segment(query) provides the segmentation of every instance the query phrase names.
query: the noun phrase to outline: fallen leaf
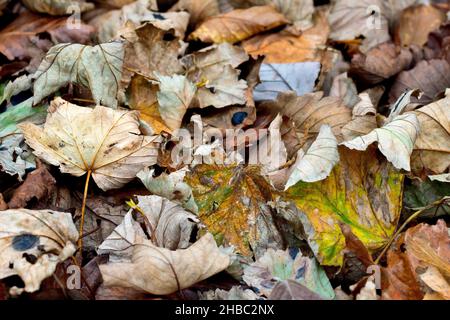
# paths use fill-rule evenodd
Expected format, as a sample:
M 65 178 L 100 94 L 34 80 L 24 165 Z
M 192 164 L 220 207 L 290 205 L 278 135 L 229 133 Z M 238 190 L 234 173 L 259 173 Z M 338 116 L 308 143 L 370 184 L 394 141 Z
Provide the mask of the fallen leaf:
M 235 246 L 237 252 L 245 256 L 259 256 L 268 248 L 273 247 L 277 248 L 281 240 L 279 233 L 274 224 L 270 209 L 265 203 L 271 199 L 270 186 L 266 180 L 259 173 L 259 169 L 254 167 L 231 166 L 227 167 L 221 166 L 197 165 L 186 178 L 186 182 L 191 186 L 199 211 L 199 217 L 220 244 Z
M 246 9 L 237 9 L 221 15 L 210 17 L 199 26 L 189 37 L 190 40 L 199 40 L 208 43 L 223 43 L 221 42 L 235 43 L 246 39 L 258 33 L 272 29 L 285 24 L 288 22 L 284 16 L 271 6 L 257 6 Z
M 288 190 L 285 197 L 295 203 L 297 207 L 302 213 L 300 217 L 308 237 L 308 242 L 320 263 L 324 265 L 342 265 L 343 260 L 342 251 L 345 246 L 344 238 L 337 222 L 347 223 L 355 235 L 360 239 L 370 252 L 377 250 L 387 243 L 394 232 L 400 215 L 401 206 L 403 175 L 394 170 L 390 164 L 378 158 L 375 148 L 370 148 L 365 152 L 357 152 L 340 147 L 340 162 L 326 180 L 312 184 L 301 182 Z
M 2 279 L 14 275 L 19 275 L 25 284 L 24 288 L 11 288 L 13 292 L 19 294 L 24 291 L 27 292 L 34 292 L 38 290 L 42 281 L 53 274 L 58 263 L 62 262 L 73 255 L 76 249 L 75 244 L 78 238 L 78 233 L 73 223 L 71 215 L 68 213 L 46 210 L 36 211 L 24 209 L 19 209 L 15 210 L 8 210 L 0 212 L 0 230 L 2 253 L 0 256 L 0 278 Z
M 250 39 L 244 41 L 242 45 L 246 52 L 254 58 L 256 58 L 261 55 L 265 55 L 265 63 L 291 63 L 312 61 L 321 62 L 326 58 L 326 50 L 325 48 L 330 30 L 327 19 L 326 14 L 319 10 L 314 20 L 314 26 L 306 30 L 300 35 L 294 35 L 288 32 L 280 32 L 255 36 Z
M 391 162 L 397 169 L 403 169 L 407 171 L 411 171 L 410 158 L 413 151 L 414 145 L 420 130 L 420 125 L 417 117 L 413 114 L 406 114 L 395 117 L 393 120 L 382 127 L 374 130 L 367 135 L 358 137 L 350 141 L 343 142 L 342 145 L 354 150 L 364 151 L 372 144 L 377 142 L 379 150 L 386 156 L 387 160 Z
M 34 65 L 38 66 L 45 53 L 55 44 L 74 42 L 82 44 L 88 42 L 94 33 L 94 28 L 85 24 L 80 22 L 79 28 L 76 30 L 71 29 L 66 18 L 57 18 L 38 15 L 27 11 L 21 14 L 0 32 L 0 52 L 7 57 L 10 61 L 19 60 L 24 60 L 28 61 L 33 60 L 31 70 L 33 72 Z M 49 40 L 44 36 L 48 34 Z
M 80 107 L 69 103 L 58 97 L 52 102 L 47 120 L 43 129 L 31 123 L 27 123 L 20 125 L 28 145 L 33 148 L 36 155 L 52 165 L 59 166 L 62 172 L 77 176 L 81 176 L 90 171 L 94 180 L 102 190 L 108 190 L 120 187 L 134 179 L 137 173 L 145 167 L 155 164 L 157 155 L 156 144 L 157 135 L 152 137 L 140 135 L 138 118 L 136 112 L 121 111 L 99 106 L 94 109 Z M 101 118 L 100 125 L 94 124 Z
M 413 112 L 417 117 L 421 130 L 417 138 L 412 156 L 412 168 L 415 173 L 420 174 L 424 172 L 427 174 L 443 174 L 450 166 L 450 110 L 449 106 L 450 100 L 449 96 L 450 92 L 446 92 L 447 94 L 445 98 L 432 103 Z
M 433 203 L 441 199 L 450 194 L 450 186 L 448 183 L 439 181 L 431 181 L 427 180 L 423 181 L 419 179 L 415 179 L 405 185 L 404 196 L 404 206 L 410 210 L 418 210 L 421 208 L 425 208 L 429 206 Z M 420 216 L 424 218 L 439 217 L 445 215 L 450 215 L 450 207 L 447 203 L 440 206 L 431 208 L 424 211 Z
M 83 0 L 22 0 L 23 4 L 28 8 L 33 11 L 57 16 L 60 15 L 67 15 L 73 13 L 74 10 L 79 10 L 79 12 L 83 12 L 88 11 L 94 8 L 94 4 L 87 2 Z
M 198 90 L 191 107 L 196 107 L 205 108 L 209 106 L 220 108 L 230 105 L 237 104 L 242 105 L 246 103 L 247 99 L 246 94 L 247 86 L 247 82 L 239 78 L 240 71 L 234 69 L 247 60 L 249 58 L 241 48 L 225 43 L 206 48 L 196 52 L 183 58 L 183 63 L 187 71 L 187 77 L 192 83 L 197 84 Z
M 275 100 L 280 92 L 295 91 L 298 96 L 313 92 L 317 80 L 321 69 L 321 64 L 317 62 L 302 62 L 304 63 L 268 64 L 262 63 L 260 71 L 260 75 L 261 84 L 257 85 L 254 90 L 254 97 L 255 101 L 268 100 Z
M 192 190 L 189 185 L 183 182 L 186 174 L 188 173 L 188 169 L 182 169 L 168 174 L 164 173 L 157 177 L 154 177 L 154 170 L 149 170 L 147 168 L 137 174 L 137 176 L 151 193 L 168 199 L 178 203 L 188 210 L 196 214 L 198 213 L 198 208 L 192 193 Z
M 436 60 L 424 61 L 426 60 L 420 62 L 412 69 L 408 71 L 404 71 L 399 74 L 391 88 L 389 96 L 389 99 L 391 103 L 395 102 L 403 93 L 411 90 L 418 89 L 424 93 L 419 101 L 414 99 L 410 102 L 418 102 L 424 105 L 433 102 L 438 95 L 444 92 L 450 85 L 450 76 L 447 75 L 450 73 L 450 65 L 444 60 Z
M 339 162 L 338 143 L 331 129 L 328 125 L 323 125 L 321 128 L 317 138 L 306 152 L 300 149 L 297 154 L 297 160 L 290 170 L 289 178 L 285 186 L 285 190 L 286 190 L 295 185 L 300 181 L 309 182 L 315 182 L 323 180 L 329 176 L 335 165 Z
M 249 289 L 243 289 L 242 287 L 234 286 L 228 291 L 219 289 L 206 291 L 207 292 L 199 292 L 199 296 L 200 300 L 221 300 L 231 301 L 254 300 L 258 300 L 259 296 L 256 293 Z
M 318 295 L 323 299 L 333 299 L 334 295 L 333 289 L 325 273 L 314 258 L 310 258 L 303 256 L 301 252 L 297 249 L 292 249 L 284 251 L 278 250 L 268 249 L 264 255 L 255 262 L 244 269 L 244 274 L 243 279 L 249 286 L 257 288 L 263 296 L 270 297 L 273 289 L 279 282 L 290 279 L 304 286 Z
M 334 78 L 329 94 L 331 96 L 341 98 L 346 106 L 352 108 L 357 104 L 362 100 L 358 96 L 358 91 L 356 87 L 355 82 L 350 78 L 348 76 L 347 71 Z
M 159 92 L 157 93 L 157 97 L 159 105 L 159 112 L 166 125 L 172 130 L 176 130 L 180 128 L 182 123 L 183 118 L 197 90 L 196 86 L 189 81 L 185 76 L 176 75 L 172 76 L 164 76 L 156 74 L 159 86 Z
M 309 289 L 303 285 L 293 280 L 288 279 L 284 281 L 280 282 L 273 288 L 268 300 L 288 300 L 305 301 L 312 300 L 316 301 L 320 300 L 324 300 L 324 298 Z
M 33 88 L 34 96 L 33 103 L 37 104 L 46 97 L 52 94 L 71 83 L 77 84 L 90 90 L 96 103 L 114 108 L 118 106 L 118 101 L 123 60 L 123 44 L 120 42 L 110 42 L 112 43 L 100 44 L 94 47 L 77 44 L 62 44 L 52 47 L 49 51 L 36 72 L 33 76 L 34 83 Z
M 50 174 L 45 166 L 41 164 L 37 169 L 29 173 L 23 184 L 18 188 L 14 192 L 8 204 L 10 209 L 25 208 L 29 202 L 33 199 L 41 200 L 49 197 L 54 190 L 56 181 L 51 174 Z
M 439 9 L 427 4 L 413 6 L 405 9 L 400 15 L 395 32 L 394 39 L 397 44 L 405 47 L 415 45 L 421 47 L 427 43 L 429 33 L 439 28 L 439 27 L 446 19 L 445 14 Z M 417 28 L 419 25 L 424 27 L 420 28 Z
M 209 18 L 220 14 L 219 6 L 217 0 L 181 0 L 174 4 L 170 11 L 179 11 L 186 10 L 190 15 L 190 25 L 194 27 L 198 25 L 204 21 Z
M 374 47 L 365 54 L 361 53 L 355 55 L 352 59 L 350 72 L 351 76 L 370 85 L 375 85 L 396 75 L 407 68 L 412 64 L 413 56 L 411 52 L 408 49 L 397 46 L 391 42 L 386 42 Z
M 174 251 L 154 246 L 149 240 L 144 240 L 139 245 L 135 246 L 131 263 L 111 263 L 99 266 L 101 271 L 105 286 L 119 286 L 128 287 L 158 295 L 166 295 L 187 288 L 200 281 L 206 279 L 228 267 L 230 260 L 228 256 L 220 252 L 212 235 L 208 233 L 187 249 Z M 156 273 L 158 277 L 153 277 Z

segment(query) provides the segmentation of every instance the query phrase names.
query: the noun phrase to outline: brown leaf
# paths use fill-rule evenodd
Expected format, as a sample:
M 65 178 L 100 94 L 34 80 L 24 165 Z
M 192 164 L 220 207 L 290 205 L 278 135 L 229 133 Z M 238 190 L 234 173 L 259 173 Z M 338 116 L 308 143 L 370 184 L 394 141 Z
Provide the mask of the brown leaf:
M 198 27 L 188 38 L 192 40 L 200 40 L 207 43 L 219 43 L 226 42 L 233 43 L 241 41 L 261 32 L 269 30 L 288 23 L 288 20 L 271 6 L 258 6 L 247 9 L 237 9 L 228 13 L 209 18 Z
M 55 44 L 60 43 L 87 43 L 94 32 L 94 28 L 88 25 L 81 23 L 79 29 L 70 29 L 67 18 L 55 18 L 35 14 L 28 11 L 25 11 L 4 29 L 0 31 L 0 52 L 7 57 L 10 61 L 17 60 L 28 60 L 35 59 L 39 62 L 43 54 Z M 48 34 L 51 39 L 47 41 L 45 37 L 40 38 L 39 35 Z
M 61 15 L 66 15 L 72 13 L 74 9 L 72 8 L 77 7 L 80 12 L 84 12 L 90 10 L 94 8 L 94 4 L 87 2 L 84 0 L 22 0 L 23 4 L 28 8 L 36 12 L 43 13 L 56 16 Z
M 3 211 L 8 209 L 8 206 L 3 197 L 2 193 L 0 193 L 0 211 Z
M 446 20 L 445 14 L 440 10 L 430 5 L 419 5 L 410 7 L 404 10 L 401 15 L 398 22 L 395 33 L 394 38 L 396 44 L 406 47 L 412 45 L 416 45 L 421 47 L 427 42 L 429 33 L 440 27 L 438 26 Z
M 299 300 L 303 301 L 312 300 L 325 300 L 321 296 L 296 281 L 288 279 L 288 280 L 280 282 L 273 288 L 271 293 L 268 299 L 271 300 Z
M 219 6 L 217 0 L 180 0 L 168 11 L 180 11 L 184 10 L 190 13 L 190 25 L 194 26 L 198 25 L 205 20 L 210 17 L 215 16 L 220 14 Z
M 403 93 L 410 90 L 419 89 L 424 93 L 419 102 L 425 104 L 433 102 L 439 94 L 443 93 L 446 89 L 450 87 L 450 66 L 448 62 L 444 60 L 431 60 L 429 61 L 421 61 L 412 69 L 408 71 L 404 71 L 399 74 L 390 91 L 389 98 L 390 103 L 394 103 Z M 411 102 L 418 102 L 418 99 L 411 99 Z
M 322 61 L 326 53 L 324 47 L 327 41 L 330 30 L 326 16 L 323 11 L 318 11 L 315 21 L 314 27 L 305 31 L 299 36 L 286 32 L 282 32 L 271 34 L 256 36 L 243 42 L 243 47 L 249 55 L 255 58 L 261 55 L 266 56 L 265 63 L 288 63 L 312 61 Z
M 412 62 L 413 56 L 409 50 L 404 48 L 399 47 L 390 42 L 386 42 L 370 50 L 365 54 L 361 53 L 354 56 L 351 63 L 351 68 L 350 72 L 351 76 L 369 85 L 375 85 L 395 75 L 408 68 Z
M 37 169 L 30 173 L 26 178 L 23 184 L 17 189 L 15 191 L 11 199 L 8 204 L 11 209 L 21 208 L 25 208 L 29 202 L 33 199 L 42 200 L 49 197 L 51 195 L 55 188 L 56 181 L 47 169 L 46 165 L 40 164 Z

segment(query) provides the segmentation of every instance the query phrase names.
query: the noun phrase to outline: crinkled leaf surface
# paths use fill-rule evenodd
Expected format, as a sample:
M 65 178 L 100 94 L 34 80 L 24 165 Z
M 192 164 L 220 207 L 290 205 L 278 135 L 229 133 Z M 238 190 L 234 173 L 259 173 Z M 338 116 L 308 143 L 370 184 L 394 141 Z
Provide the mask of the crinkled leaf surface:
M 156 163 L 157 151 L 156 136 L 141 136 L 137 112 L 132 112 L 115 110 L 97 105 L 94 109 L 81 107 L 69 103 L 58 97 L 53 101 L 43 129 L 31 123 L 26 123 L 20 125 L 26 139 L 27 144 L 33 148 L 36 155 L 51 164 L 59 167 L 62 172 L 80 176 L 91 170 L 93 179 L 101 189 L 106 190 L 118 188 L 135 178 L 136 174 L 145 167 Z
M 88 46 L 77 44 L 61 44 L 53 47 L 49 51 L 36 72 L 33 76 L 34 82 L 33 88 L 34 94 L 34 104 L 39 103 L 43 99 L 71 83 L 74 83 L 89 89 L 96 103 L 100 105 L 116 108 L 118 104 L 119 87 L 122 75 L 122 68 L 124 56 L 123 44 L 120 42 L 112 42 L 95 46 Z
M 24 289 L 18 289 L 19 291 L 33 292 L 39 290 L 42 281 L 53 274 L 58 263 L 62 262 L 74 254 L 76 249 L 75 244 L 78 238 L 78 233 L 69 213 L 46 210 L 36 210 L 18 209 L 16 210 L 8 210 L 0 212 L 0 245 L 1 249 L 0 260 L 0 279 L 15 275 L 19 275 L 25 284 Z M 34 263 L 30 262 L 34 259 Z
M 187 249 L 173 251 L 163 248 L 159 248 L 154 245 L 148 240 L 144 240 L 135 246 L 131 263 L 111 263 L 99 266 L 101 271 L 105 286 L 117 286 L 130 287 L 137 290 L 159 295 L 166 295 L 189 287 L 194 284 L 226 269 L 230 263 L 230 259 L 228 255 L 224 254 L 219 250 L 213 237 L 211 234 L 207 234 Z
M 273 289 L 279 282 L 290 279 L 295 281 L 305 286 L 312 291 L 318 294 L 324 299 L 332 299 L 334 296 L 334 291 L 325 273 L 314 258 L 309 258 L 305 256 L 297 249 L 285 250 L 287 251 L 269 249 L 265 254 L 254 263 L 244 269 L 244 274 L 243 279 L 249 286 L 257 288 L 262 295 L 269 297 Z
M 220 244 L 231 245 L 235 246 L 237 252 L 245 256 L 259 256 L 268 248 L 278 248 L 281 240 L 278 231 L 274 225 L 270 210 L 266 203 L 272 198 L 270 185 L 260 174 L 258 168 L 254 167 L 231 166 L 227 167 L 219 166 L 199 165 L 194 168 L 193 172 L 186 177 L 186 181 L 192 188 L 195 199 L 199 209 L 199 217 Z
M 84 12 L 90 10 L 94 8 L 94 4 L 87 2 L 83 0 L 23 0 L 23 4 L 31 10 L 42 13 L 53 15 L 65 15 L 72 14 L 76 7 L 79 12 Z
M 288 190 L 286 197 L 293 201 L 302 213 L 300 217 L 308 237 L 308 242 L 322 265 L 342 265 L 342 251 L 345 246 L 344 237 L 337 223 L 342 222 L 348 225 L 356 236 L 371 250 L 376 250 L 386 244 L 395 230 L 400 215 L 403 184 L 403 175 L 398 173 L 390 164 L 378 157 L 375 149 L 370 148 L 365 152 L 357 152 L 340 147 L 340 162 L 326 180 L 315 183 L 307 183 L 301 182 Z

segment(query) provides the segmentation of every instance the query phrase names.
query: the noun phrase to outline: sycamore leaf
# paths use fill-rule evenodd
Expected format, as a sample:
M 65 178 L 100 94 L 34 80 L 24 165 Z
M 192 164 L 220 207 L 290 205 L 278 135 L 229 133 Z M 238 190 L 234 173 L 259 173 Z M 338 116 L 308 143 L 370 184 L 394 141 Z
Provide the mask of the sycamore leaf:
M 410 162 L 410 158 L 413 151 L 414 145 L 420 129 L 420 125 L 415 114 L 407 114 L 398 116 L 381 128 L 376 129 L 364 136 L 358 137 L 350 141 L 342 142 L 343 145 L 351 149 L 362 151 L 366 150 L 369 146 L 375 142 L 378 142 L 378 148 L 395 167 L 399 169 L 403 169 L 407 171 L 411 171 Z
M 60 15 L 65 15 L 72 14 L 75 7 L 80 12 L 84 12 L 90 10 L 94 8 L 94 4 L 87 2 L 84 0 L 22 0 L 23 4 L 28 8 L 33 11 L 57 16 Z
M 274 287 L 280 282 L 286 280 L 294 280 L 303 285 L 320 296 L 324 299 L 334 299 L 334 291 L 325 273 L 314 258 L 303 256 L 300 250 L 296 249 L 286 250 L 287 251 L 269 249 L 261 258 L 244 269 L 244 274 L 243 279 L 249 286 L 257 288 L 262 295 L 269 297 Z
M 137 174 L 137 176 L 151 193 L 168 199 L 178 203 L 188 210 L 196 214 L 198 213 L 198 208 L 195 202 L 190 186 L 183 181 L 188 170 L 184 169 L 168 174 L 164 173 L 157 177 L 154 177 L 154 170 L 150 170 L 147 168 Z
M 199 209 L 199 217 L 220 244 L 233 245 L 240 254 L 249 257 L 254 255 L 258 257 L 268 248 L 278 248 L 281 241 L 280 235 L 274 224 L 270 209 L 266 203 L 271 200 L 270 185 L 259 173 L 259 168 L 253 167 L 231 166 L 227 167 L 210 165 L 197 165 L 186 178 L 186 182 L 190 185 Z
M 57 264 L 64 261 L 74 254 L 76 250 L 75 242 L 78 240 L 78 233 L 74 224 L 70 213 L 52 211 L 48 210 L 36 210 L 19 209 L 15 210 L 0 211 L 0 246 L 2 250 L 0 257 L 0 279 L 16 275 L 20 276 L 25 284 L 23 289 L 15 288 L 15 293 L 28 292 L 33 292 L 39 290 L 41 282 L 55 272 Z
M 200 40 L 207 43 L 220 43 L 224 42 L 235 43 L 246 39 L 258 33 L 272 29 L 285 24 L 289 21 L 272 6 L 257 6 L 246 9 L 237 9 L 230 12 L 209 18 L 200 25 L 188 38 L 192 40 Z
M 246 91 L 248 87 L 246 81 L 239 78 L 240 71 L 234 69 L 244 62 L 248 60 L 247 54 L 239 47 L 224 43 L 225 44 L 216 45 L 203 49 L 183 58 L 183 63 L 187 71 L 187 78 L 199 87 L 193 103 L 192 107 L 197 107 L 204 108 L 209 106 L 213 106 L 219 108 L 235 104 L 245 104 L 247 100 Z
M 285 189 L 286 190 L 295 185 L 300 181 L 309 182 L 316 182 L 326 179 L 330 174 L 332 170 L 339 160 L 338 143 L 329 126 L 325 125 L 320 130 L 319 134 L 316 140 L 307 151 L 306 154 L 301 148 L 297 154 L 297 159 L 291 170 Z
M 156 76 L 159 82 L 159 87 L 160 91 L 157 93 L 157 97 L 159 105 L 159 112 L 161 117 L 169 128 L 174 131 L 180 128 L 184 116 L 196 92 L 196 86 L 189 81 L 185 76 L 176 75 L 170 76 L 164 76 L 156 74 Z
M 120 286 L 127 287 L 157 295 L 166 295 L 187 288 L 196 283 L 212 276 L 222 271 L 227 268 L 230 262 L 229 256 L 224 254 L 218 249 L 212 234 L 207 234 L 187 249 L 173 251 L 163 248 L 159 248 L 155 246 L 149 240 L 143 240 L 139 245 L 135 246 L 131 263 L 111 263 L 104 265 L 99 265 L 105 286 Z
M 417 116 L 421 129 L 420 133 L 417 139 L 414 147 L 414 151 L 412 155 L 412 168 L 415 173 L 421 173 L 425 171 L 426 173 L 441 174 L 450 167 L 450 90 L 444 99 L 432 103 L 413 112 Z
M 49 51 L 36 72 L 33 76 L 34 82 L 33 88 L 34 94 L 34 104 L 36 104 L 46 97 L 52 94 L 71 83 L 78 84 L 90 90 L 94 99 L 97 104 L 106 106 L 116 108 L 118 104 L 119 87 L 122 73 L 123 55 L 123 44 L 120 42 L 110 42 L 112 43 L 100 44 L 94 47 L 77 44 L 61 44 L 53 47 Z
M 134 179 L 137 173 L 145 167 L 156 163 L 157 151 L 156 142 L 157 136 L 150 137 L 141 135 L 137 112 L 120 111 L 96 105 L 95 109 L 80 107 L 69 103 L 58 97 L 53 101 L 43 129 L 31 123 L 26 123 L 19 126 L 23 131 L 27 144 L 34 149 L 35 154 L 52 165 L 59 166 L 61 171 L 76 176 L 81 176 L 90 171 L 94 180 L 102 190 L 108 190 L 120 187 Z
M 370 251 L 378 250 L 389 241 L 396 228 L 401 210 L 403 175 L 398 173 L 389 163 L 377 158 L 376 149 L 370 148 L 364 153 L 350 150 L 340 147 L 340 163 L 326 180 L 312 184 L 301 182 L 288 190 L 286 197 L 295 203 L 297 207 L 302 213 L 300 217 L 308 237 L 308 241 L 321 265 L 342 265 L 343 260 L 342 251 L 345 247 L 345 240 L 337 222 L 342 222 L 348 225 L 352 231 Z
M 254 101 L 269 100 L 275 100 L 279 93 L 287 91 L 295 91 L 298 96 L 313 92 L 316 81 L 320 73 L 321 65 L 319 62 L 305 62 L 301 63 L 271 64 L 262 63 L 260 71 L 260 75 L 261 84 L 257 85 L 254 90 Z

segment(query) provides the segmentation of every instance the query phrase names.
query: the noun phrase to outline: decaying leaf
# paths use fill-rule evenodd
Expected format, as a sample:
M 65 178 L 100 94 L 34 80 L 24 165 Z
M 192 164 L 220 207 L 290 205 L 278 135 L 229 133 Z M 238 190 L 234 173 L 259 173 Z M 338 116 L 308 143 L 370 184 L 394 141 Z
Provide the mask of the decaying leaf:
M 174 4 L 170 11 L 174 11 L 185 10 L 190 13 L 190 25 L 194 26 L 198 25 L 205 20 L 210 17 L 212 17 L 220 14 L 219 5 L 217 0 L 181 0 Z
M 368 147 L 376 141 L 378 144 L 378 148 L 395 167 L 399 169 L 403 169 L 407 171 L 411 171 L 410 159 L 416 139 L 419 133 L 420 127 L 417 117 L 413 114 L 407 114 L 398 116 L 384 126 L 376 129 L 364 136 L 358 137 L 350 141 L 343 142 L 343 145 L 351 149 L 362 151 L 367 150 Z
M 150 137 L 141 135 L 137 113 L 115 110 L 97 105 L 94 109 L 75 106 L 58 97 L 52 103 L 43 129 L 31 123 L 27 123 L 20 125 L 26 139 L 27 144 L 33 148 L 36 155 L 51 164 L 59 167 L 62 172 L 77 176 L 81 176 L 90 171 L 94 180 L 101 189 L 106 190 L 118 188 L 135 178 L 136 174 L 145 167 L 155 164 L 157 155 L 156 142 L 157 136 Z
M 235 246 L 237 252 L 245 256 L 259 256 L 269 248 L 278 248 L 280 239 L 279 233 L 274 224 L 270 209 L 265 203 L 271 200 L 270 185 L 259 173 L 258 168 L 252 167 L 232 166 L 228 167 L 220 166 L 199 165 L 195 167 L 192 173 L 186 177 L 186 182 L 191 186 L 199 211 L 199 217 L 220 244 L 231 245 Z
M 258 300 L 259 296 L 253 291 L 249 289 L 244 289 L 240 287 L 234 286 L 229 291 L 218 289 L 199 293 L 200 300 Z
M 123 44 L 120 42 L 110 42 L 112 43 L 100 44 L 94 47 L 77 44 L 61 44 L 53 47 L 49 51 L 36 72 L 33 76 L 34 83 L 33 88 L 34 96 L 33 103 L 37 104 L 46 97 L 52 94 L 71 83 L 77 84 L 90 90 L 94 99 L 97 104 L 117 108 L 124 55 L 123 50 Z
M 190 39 L 195 40 L 200 40 L 207 43 L 220 43 L 224 42 L 235 43 L 246 39 L 258 33 L 272 29 L 285 24 L 289 21 L 272 6 L 257 6 L 246 9 L 237 9 L 227 13 L 209 18 L 205 21 L 190 35 Z
M 145 169 L 138 173 L 137 176 L 151 193 L 168 199 L 178 203 L 188 210 L 194 213 L 198 213 L 198 208 L 193 196 L 191 188 L 183 181 L 188 170 L 184 169 L 168 174 L 164 173 L 157 177 L 153 177 L 154 170 Z
M 353 151 L 340 147 L 340 162 L 326 180 L 312 184 L 301 182 L 288 190 L 287 198 L 294 202 L 302 213 L 300 217 L 308 237 L 308 241 L 321 265 L 342 265 L 342 251 L 345 246 L 344 238 L 338 225 L 339 221 L 349 225 L 352 231 L 364 244 L 371 251 L 378 249 L 388 242 L 395 230 L 400 215 L 403 177 L 388 163 L 377 156 L 376 149 L 370 148 L 364 152 Z
M 249 59 L 243 50 L 238 47 L 226 43 L 206 48 L 183 58 L 183 63 L 187 71 L 187 78 L 199 87 L 191 107 L 197 107 L 204 108 L 210 106 L 221 108 L 229 105 L 238 104 L 245 104 L 247 100 L 246 92 L 247 88 L 247 82 L 239 77 L 240 71 L 234 69 Z
M 135 246 L 131 263 L 110 263 L 100 267 L 105 286 L 119 286 L 128 287 L 158 295 L 170 294 L 188 287 L 217 273 L 222 271 L 227 268 L 230 262 L 229 256 L 220 252 L 212 235 L 208 233 L 187 249 L 173 251 L 163 248 L 159 248 L 154 245 L 148 240 L 144 240 Z
M 293 249 L 285 251 L 269 249 L 265 254 L 254 263 L 244 269 L 244 273 L 243 280 L 249 285 L 258 289 L 261 294 L 267 297 L 271 295 L 273 288 L 280 282 L 286 280 L 294 280 L 303 285 L 324 299 L 333 299 L 334 292 L 325 273 L 320 267 L 315 259 L 306 257 L 297 249 Z
M 78 233 L 73 223 L 71 215 L 68 213 L 46 210 L 36 211 L 24 209 L 19 209 L 15 210 L 0 211 L 0 232 L 2 252 L 0 256 L 0 279 L 15 275 L 19 275 L 25 284 L 24 288 L 12 288 L 13 293 L 18 294 L 22 292 L 33 292 L 39 290 L 42 281 L 53 274 L 58 263 L 62 262 L 73 255 L 76 249 L 75 244 L 78 238 Z
M 294 300 L 298 301 L 311 300 L 317 301 L 319 300 L 323 300 L 323 297 L 312 291 L 305 286 L 296 281 L 288 279 L 284 281 L 279 282 L 272 290 L 271 295 L 267 298 L 270 300 Z

